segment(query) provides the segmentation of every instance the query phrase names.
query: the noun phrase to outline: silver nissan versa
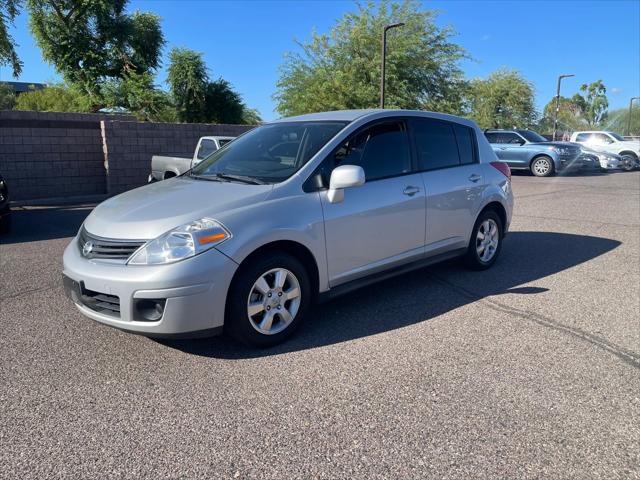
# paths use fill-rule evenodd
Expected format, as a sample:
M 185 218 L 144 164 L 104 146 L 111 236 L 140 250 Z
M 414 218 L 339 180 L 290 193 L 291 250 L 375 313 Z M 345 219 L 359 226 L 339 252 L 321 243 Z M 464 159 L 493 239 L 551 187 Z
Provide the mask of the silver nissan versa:
M 145 335 L 164 337 L 210 335 L 224 330 L 244 343 L 257 346 L 274 345 L 287 337 L 301 324 L 312 302 L 327 299 L 386 277 L 460 255 L 470 269 L 486 269 L 496 261 L 511 220 L 513 202 L 509 167 L 498 160 L 482 132 L 472 121 L 444 114 L 396 110 L 363 110 L 327 112 L 282 119 L 256 128 L 217 151 L 182 176 L 136 189 L 105 201 L 94 209 L 64 253 L 64 282 L 66 292 L 84 315 L 104 324 Z

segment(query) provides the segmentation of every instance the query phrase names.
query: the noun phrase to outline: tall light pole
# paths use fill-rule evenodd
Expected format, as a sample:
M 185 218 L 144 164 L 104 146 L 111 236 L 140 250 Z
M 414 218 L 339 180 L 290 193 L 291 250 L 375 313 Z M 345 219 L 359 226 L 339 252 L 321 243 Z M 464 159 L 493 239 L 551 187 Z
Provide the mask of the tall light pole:
M 554 122 L 553 135 L 552 139 L 555 141 L 556 139 L 558 116 L 560 104 L 560 91 L 561 83 L 562 79 L 575 76 L 574 74 L 563 74 L 558 77 L 557 87 L 556 102 L 556 106 L 554 118 Z
M 405 25 L 405 23 L 401 22 L 399 23 L 390 24 L 384 26 L 382 36 L 381 74 L 380 95 L 380 108 L 384 110 L 385 98 L 385 80 L 386 58 L 386 39 L 387 31 L 393 28 L 400 27 Z
M 627 124 L 627 136 L 631 135 L 630 131 L 631 127 L 631 126 L 632 105 L 634 100 L 640 100 L 640 97 L 633 97 L 630 99 L 629 106 L 629 110 Z

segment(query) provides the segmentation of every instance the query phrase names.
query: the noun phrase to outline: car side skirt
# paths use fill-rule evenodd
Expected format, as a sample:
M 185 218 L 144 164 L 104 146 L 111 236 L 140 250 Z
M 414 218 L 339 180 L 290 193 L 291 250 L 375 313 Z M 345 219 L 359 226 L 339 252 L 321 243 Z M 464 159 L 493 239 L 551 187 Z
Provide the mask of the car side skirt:
M 467 248 L 460 248 L 425 258 L 406 264 L 344 283 L 332 288 L 328 291 L 322 292 L 318 295 L 318 302 L 323 303 L 356 290 L 375 283 L 441 262 L 450 259 L 462 256 L 466 253 Z

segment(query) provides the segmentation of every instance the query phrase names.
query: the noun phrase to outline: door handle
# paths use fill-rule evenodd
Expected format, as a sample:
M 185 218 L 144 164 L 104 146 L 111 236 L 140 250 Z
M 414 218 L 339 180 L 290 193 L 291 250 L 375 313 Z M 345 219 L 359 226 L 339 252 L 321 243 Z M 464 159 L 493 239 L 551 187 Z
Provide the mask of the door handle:
M 469 182 L 470 181 L 476 183 L 482 178 L 481 176 L 476 174 L 473 174 L 468 177 Z
M 421 191 L 419 187 L 412 186 L 408 186 L 404 188 L 403 194 L 408 196 L 412 196 Z

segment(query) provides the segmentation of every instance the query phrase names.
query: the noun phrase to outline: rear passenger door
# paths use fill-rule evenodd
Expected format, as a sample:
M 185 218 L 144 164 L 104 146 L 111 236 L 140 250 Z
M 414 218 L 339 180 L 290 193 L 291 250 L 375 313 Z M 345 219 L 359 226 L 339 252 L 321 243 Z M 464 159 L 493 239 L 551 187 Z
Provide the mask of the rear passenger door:
M 426 196 L 426 254 L 435 254 L 458 248 L 466 247 L 485 184 L 482 168 L 478 161 L 477 142 L 474 129 L 461 124 L 430 118 L 413 118 L 410 124 L 415 146 L 418 167 L 422 175 Z

